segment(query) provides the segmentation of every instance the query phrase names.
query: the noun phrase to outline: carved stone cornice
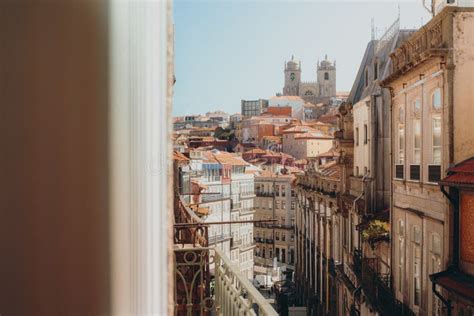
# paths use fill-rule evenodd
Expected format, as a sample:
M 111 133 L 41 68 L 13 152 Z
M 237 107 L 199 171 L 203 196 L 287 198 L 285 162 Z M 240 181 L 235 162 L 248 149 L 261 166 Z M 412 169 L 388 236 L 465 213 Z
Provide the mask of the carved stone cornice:
M 452 48 L 452 24 L 453 16 L 452 12 L 457 9 L 453 7 L 448 7 L 435 17 L 429 22 L 412 35 L 404 42 L 390 55 L 392 67 L 391 74 L 382 81 L 382 86 L 388 86 L 394 80 L 430 58 L 435 57 L 441 57 L 444 59 Z

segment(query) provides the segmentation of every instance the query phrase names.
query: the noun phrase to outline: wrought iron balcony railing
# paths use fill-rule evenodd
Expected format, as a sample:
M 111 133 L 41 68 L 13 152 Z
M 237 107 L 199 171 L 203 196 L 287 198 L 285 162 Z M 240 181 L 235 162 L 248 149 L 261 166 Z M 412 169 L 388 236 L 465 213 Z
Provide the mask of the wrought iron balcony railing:
M 362 277 L 362 285 L 368 304 L 378 310 L 381 315 L 404 315 L 411 316 L 415 315 L 408 306 L 396 299 L 390 288 L 390 274 L 382 274 L 378 272 L 378 263 L 376 258 L 364 258 L 362 261 L 362 269 L 361 273 Z
M 189 316 L 194 315 L 248 315 L 277 316 L 278 314 L 270 304 L 246 277 L 242 276 L 239 271 L 219 249 L 206 247 L 201 248 L 175 249 L 175 274 L 176 278 L 175 297 L 175 315 Z
M 247 278 L 241 275 L 239 269 L 231 264 L 229 259 L 215 247 L 209 248 L 208 225 L 195 215 L 193 211 L 187 207 L 179 196 L 175 196 L 174 249 L 175 305 L 175 315 L 182 316 L 202 315 L 200 316 L 215 315 L 223 316 L 230 315 L 248 315 L 277 316 L 277 312 L 273 308 Z

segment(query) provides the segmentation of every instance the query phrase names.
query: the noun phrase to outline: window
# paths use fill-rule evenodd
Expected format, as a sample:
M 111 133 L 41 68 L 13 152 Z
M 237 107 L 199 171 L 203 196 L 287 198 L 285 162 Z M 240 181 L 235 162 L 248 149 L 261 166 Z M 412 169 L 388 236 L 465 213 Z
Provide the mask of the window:
M 420 99 L 418 99 L 414 101 L 413 105 L 413 109 L 415 112 L 419 112 L 421 109 L 421 103 Z
M 375 61 L 374 66 L 374 80 L 378 79 L 378 63 L 379 62 Z
M 368 85 L 368 79 L 369 81 L 368 73 L 368 69 L 365 69 L 365 87 L 369 86 Z
M 285 193 L 286 189 L 285 185 L 282 185 L 281 188 L 281 193 L 282 197 L 285 197 L 286 193 L 286 191 Z
M 359 144 L 359 128 L 356 128 L 355 143 L 357 147 Z
M 359 168 L 357 165 L 355 168 L 355 176 L 359 176 Z
M 404 127 L 401 123 L 399 126 L 398 135 L 398 160 L 399 164 L 404 164 L 404 156 L 405 138 L 405 132 Z
M 432 234 L 431 237 L 430 251 L 429 260 L 428 265 L 429 263 L 429 274 L 433 274 L 441 271 L 441 242 L 440 238 L 438 234 Z M 433 309 L 431 314 L 437 316 L 441 315 L 442 308 L 440 300 L 431 292 L 431 305 Z
M 435 90 L 432 95 L 432 108 L 435 110 L 439 110 L 441 107 L 441 88 L 440 90 L 439 88 Z
M 405 118 L 404 106 L 403 105 L 399 107 L 399 122 L 402 123 L 404 122 Z
M 398 270 L 397 287 L 399 292 L 402 292 L 403 285 L 404 267 L 404 224 L 403 220 L 399 220 L 398 223 Z
M 436 117 L 432 119 L 432 138 L 433 136 L 432 143 L 432 160 L 433 164 L 441 165 L 441 119 L 438 117 Z
M 329 73 L 327 72 L 324 73 L 324 78 L 325 80 L 329 80 Z
M 413 305 L 419 307 L 421 304 L 421 229 L 417 226 L 413 226 L 412 236 L 413 260 L 413 272 L 412 270 L 413 276 Z
M 413 122 L 414 143 L 413 145 L 414 149 L 413 163 L 419 165 L 421 162 L 421 120 L 416 118 Z
M 285 210 L 286 208 L 286 203 L 283 199 L 281 202 L 281 209 Z
M 368 129 L 367 124 L 364 124 L 364 144 L 367 144 L 368 138 Z

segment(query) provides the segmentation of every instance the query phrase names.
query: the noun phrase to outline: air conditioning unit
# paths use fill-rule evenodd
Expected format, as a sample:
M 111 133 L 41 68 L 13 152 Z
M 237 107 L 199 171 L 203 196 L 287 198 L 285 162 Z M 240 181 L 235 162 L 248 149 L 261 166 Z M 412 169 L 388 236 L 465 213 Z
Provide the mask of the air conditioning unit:
M 474 0 L 431 0 L 434 1 L 435 5 L 434 4 L 435 15 L 439 14 L 444 8 L 448 6 L 467 7 L 474 7 Z

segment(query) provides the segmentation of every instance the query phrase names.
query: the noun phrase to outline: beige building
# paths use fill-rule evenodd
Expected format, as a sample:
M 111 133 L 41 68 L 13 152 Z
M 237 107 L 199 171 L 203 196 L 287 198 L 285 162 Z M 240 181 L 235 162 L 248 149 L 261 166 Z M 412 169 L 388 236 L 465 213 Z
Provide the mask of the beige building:
M 429 276 L 446 269 L 449 264 L 458 259 L 453 253 L 450 236 L 458 231 L 458 227 L 453 227 L 451 206 L 437 184 L 451 165 L 474 155 L 474 135 L 472 126 L 474 94 L 473 84 L 474 64 L 474 9 L 446 5 L 433 19 L 412 36 L 392 54 L 392 73 L 384 82 L 392 93 L 392 149 L 393 187 L 391 228 L 393 287 L 398 299 L 409 305 L 417 315 L 441 315 L 447 309 L 473 313 L 461 304 L 450 304 L 445 300 L 439 300 L 433 290 Z M 448 298 L 448 293 L 440 290 L 442 296 Z
M 295 255 L 294 223 L 295 219 L 296 198 L 293 190 L 293 186 L 295 178 L 295 174 L 282 174 L 282 165 L 271 165 L 268 169 L 263 171 L 255 177 L 255 188 L 256 192 L 255 205 L 255 213 L 254 218 L 257 220 L 274 220 L 273 222 L 261 223 L 256 223 L 254 229 L 254 233 L 256 244 L 254 262 L 255 260 L 255 274 L 276 274 L 273 270 L 273 262 L 276 257 L 278 270 L 279 275 L 276 275 L 277 279 L 282 278 L 283 271 L 294 271 Z
M 333 145 L 334 138 L 328 134 L 308 126 L 295 126 L 282 131 L 282 151 L 298 159 L 302 159 L 315 157 L 330 150 Z

